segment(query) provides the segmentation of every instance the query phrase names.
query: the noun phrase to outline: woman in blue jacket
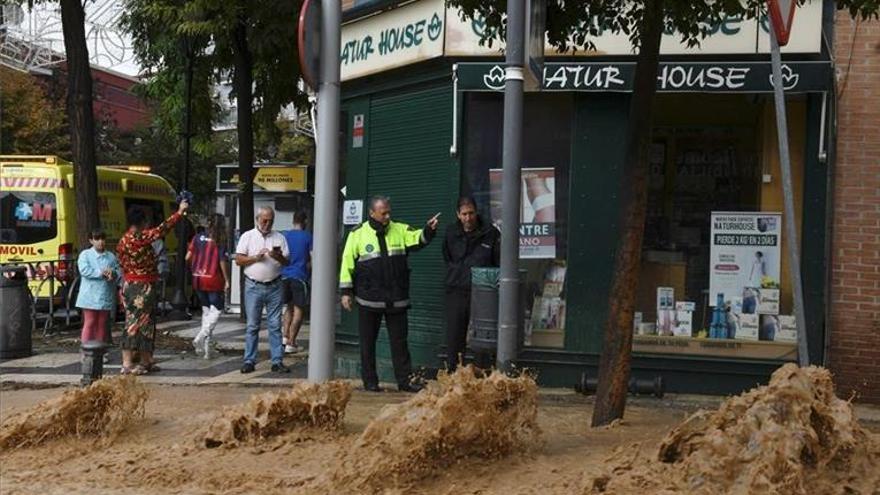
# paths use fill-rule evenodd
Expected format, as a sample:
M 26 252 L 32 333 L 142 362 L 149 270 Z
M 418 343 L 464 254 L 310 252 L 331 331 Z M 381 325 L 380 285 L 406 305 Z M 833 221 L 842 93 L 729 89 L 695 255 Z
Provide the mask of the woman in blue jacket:
M 107 341 L 107 322 L 111 311 L 115 304 L 115 291 L 121 272 L 120 266 L 115 255 L 105 249 L 105 233 L 99 229 L 91 232 L 89 240 L 92 247 L 80 253 L 77 264 L 80 277 L 80 285 L 76 305 L 83 312 L 83 326 L 81 336 L 81 341 Z

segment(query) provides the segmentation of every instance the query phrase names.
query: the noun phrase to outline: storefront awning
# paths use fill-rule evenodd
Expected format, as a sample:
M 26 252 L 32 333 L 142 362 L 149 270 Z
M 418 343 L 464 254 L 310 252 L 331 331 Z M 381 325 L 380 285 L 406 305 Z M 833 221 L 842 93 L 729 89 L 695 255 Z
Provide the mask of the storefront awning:
M 657 92 L 744 93 L 769 93 L 773 91 L 772 71 L 770 61 L 762 62 L 661 62 L 658 67 Z M 545 64 L 542 91 L 629 92 L 633 90 L 636 62 L 552 62 Z M 832 67 L 830 61 L 784 62 L 782 69 L 785 92 L 793 93 L 818 92 L 829 90 L 832 80 Z M 503 91 L 505 78 L 504 63 L 459 63 L 454 65 L 453 70 L 459 91 Z

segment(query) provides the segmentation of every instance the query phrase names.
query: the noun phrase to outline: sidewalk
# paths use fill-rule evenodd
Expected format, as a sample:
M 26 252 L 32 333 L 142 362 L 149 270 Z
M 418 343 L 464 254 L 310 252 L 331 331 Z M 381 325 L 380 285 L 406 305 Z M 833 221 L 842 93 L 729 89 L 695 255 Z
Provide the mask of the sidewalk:
M 224 314 L 214 332 L 216 347 L 219 352 L 213 359 L 206 360 L 195 354 L 190 342 L 200 329 L 200 319 L 196 317 L 189 321 L 172 321 L 162 322 L 157 325 L 157 343 L 155 356 L 161 371 L 141 377 L 148 383 L 184 385 L 221 384 L 263 385 L 287 385 L 295 378 L 307 378 L 307 352 L 285 355 L 284 363 L 292 369 L 290 374 L 274 373 L 270 370 L 268 336 L 265 326 L 260 331 L 259 360 L 255 373 L 240 374 L 245 337 L 245 324 L 239 320 L 238 315 Z M 78 335 L 77 331 L 68 331 L 62 335 L 53 337 L 62 344 L 50 348 L 35 341 L 35 354 L 30 357 L 0 361 L 0 384 L 59 385 L 78 384 L 81 378 L 81 371 Z M 121 353 L 117 345 L 110 352 L 110 363 L 104 365 L 104 375 L 112 375 L 120 373 Z M 308 348 L 308 325 L 301 330 L 298 341 L 300 347 Z M 118 342 L 118 333 L 114 331 L 114 341 Z

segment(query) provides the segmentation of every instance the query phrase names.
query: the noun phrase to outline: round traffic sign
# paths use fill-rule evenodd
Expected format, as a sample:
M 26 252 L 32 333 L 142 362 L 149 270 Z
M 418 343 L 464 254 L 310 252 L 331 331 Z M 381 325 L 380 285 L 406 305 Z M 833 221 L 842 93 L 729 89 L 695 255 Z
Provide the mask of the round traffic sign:
M 312 90 L 317 91 L 320 83 L 320 45 L 321 23 L 321 0 L 304 0 L 300 12 L 298 22 L 298 49 L 301 74 L 305 82 Z

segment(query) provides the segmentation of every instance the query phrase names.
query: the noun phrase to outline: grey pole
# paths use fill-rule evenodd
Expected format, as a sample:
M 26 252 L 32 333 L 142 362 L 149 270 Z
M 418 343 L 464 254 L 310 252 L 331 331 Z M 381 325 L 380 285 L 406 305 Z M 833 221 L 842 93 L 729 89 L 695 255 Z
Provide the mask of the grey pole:
M 498 332 L 497 367 L 502 370 L 510 370 L 516 357 L 518 330 L 521 314 L 519 291 L 519 239 L 521 194 L 523 83 L 525 0 L 509 0 L 507 6 L 506 57 L 506 78 L 504 98 L 503 146 L 502 223 L 501 266 L 499 296 L 499 327 Z
M 312 285 L 312 300 L 309 341 L 308 380 L 312 382 L 322 382 L 332 379 L 334 370 L 335 308 L 337 301 L 337 201 L 339 157 L 340 67 L 339 60 L 341 28 L 341 3 L 337 0 L 322 0 L 320 72 L 321 76 L 317 96 L 315 212 Z
M 797 330 L 798 362 L 800 366 L 809 366 L 809 359 L 807 342 L 800 260 L 798 249 L 800 245 L 797 233 L 788 137 L 787 122 L 781 64 L 780 48 L 776 37 L 775 29 L 770 28 L 771 46 L 771 56 L 778 143 L 782 178 L 784 202 L 783 223 L 787 239 L 787 251 L 793 291 L 794 308 Z

